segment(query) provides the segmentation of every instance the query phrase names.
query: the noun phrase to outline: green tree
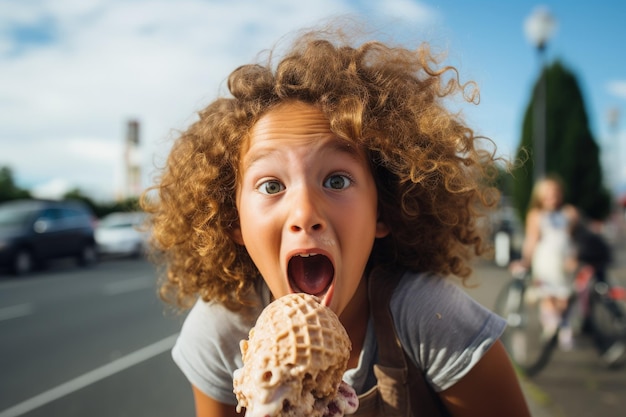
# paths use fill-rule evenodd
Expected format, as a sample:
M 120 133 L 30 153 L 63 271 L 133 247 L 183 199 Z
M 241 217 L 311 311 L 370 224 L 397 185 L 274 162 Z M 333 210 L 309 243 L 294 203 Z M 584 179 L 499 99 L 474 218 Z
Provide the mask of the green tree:
M 511 174 L 506 168 L 507 167 L 498 166 L 497 169 L 498 170 L 497 175 L 494 181 L 495 186 L 500 192 L 503 197 L 511 197 L 513 194 L 515 185 L 513 181 Z
M 75 200 L 80 201 L 84 203 L 91 208 L 95 215 L 98 215 L 99 207 L 92 199 L 84 194 L 81 190 L 77 188 L 73 188 L 65 193 L 63 196 L 63 200 Z
M 121 211 L 125 212 L 130 211 L 138 211 L 140 210 L 138 198 L 134 197 L 128 198 L 124 200 L 111 202 L 101 202 L 97 203 L 92 199 L 84 194 L 80 189 L 74 188 L 63 195 L 63 200 L 78 200 L 83 202 L 91 208 L 96 217 L 101 218 L 108 214 Z
M 513 196 L 518 213 L 523 220 L 527 210 L 533 183 L 533 106 L 543 81 L 547 82 L 546 93 L 545 173 L 561 176 L 566 186 L 565 200 L 577 207 L 588 217 L 594 219 L 605 219 L 610 212 L 611 196 L 603 182 L 599 148 L 591 132 L 583 98 L 577 79 L 561 62 L 556 61 L 551 65 L 545 68 L 535 86 L 531 100 L 527 107 L 523 122 L 521 142 L 517 152 L 517 160 L 522 162 L 513 170 L 514 191 Z
M 20 188 L 15 184 L 12 171 L 9 167 L 4 166 L 0 168 L 0 203 L 3 202 L 23 198 L 30 198 L 30 192 L 26 190 Z
M 96 216 L 100 218 L 113 212 L 124 211 L 141 211 L 137 197 L 131 197 L 120 201 L 100 202 L 96 202 L 91 198 L 83 193 L 80 189 L 74 188 L 65 193 L 62 198 L 65 200 L 78 200 L 83 202 L 89 206 Z M 29 190 L 19 188 L 15 183 L 11 168 L 4 166 L 0 166 L 0 203 L 12 200 L 26 198 L 34 198 Z

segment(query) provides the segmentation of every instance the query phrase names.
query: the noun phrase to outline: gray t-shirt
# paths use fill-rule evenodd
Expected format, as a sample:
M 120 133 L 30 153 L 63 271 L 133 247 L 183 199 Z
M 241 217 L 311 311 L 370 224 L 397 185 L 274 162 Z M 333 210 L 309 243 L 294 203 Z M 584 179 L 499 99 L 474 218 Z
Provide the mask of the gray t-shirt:
M 473 367 L 500 336 L 506 325 L 505 321 L 476 302 L 452 281 L 432 275 L 406 272 L 393 293 L 390 307 L 399 338 L 405 350 L 418 367 L 426 371 L 426 378 L 436 391 L 442 391 L 453 385 Z M 238 342 L 247 337 L 263 307 L 247 308 L 234 312 L 217 303 L 208 303 L 198 300 L 186 318 L 178 339 L 172 350 L 173 359 L 191 383 L 207 395 L 223 403 L 236 405 L 232 377 L 234 370 L 243 366 Z M 372 323 L 370 319 L 358 367 L 346 371 L 344 378 L 359 394 L 365 392 L 376 383 L 373 373 L 373 366 L 377 357 L 377 345 Z M 259 292 L 262 307 L 269 303 L 269 290 L 264 285 Z

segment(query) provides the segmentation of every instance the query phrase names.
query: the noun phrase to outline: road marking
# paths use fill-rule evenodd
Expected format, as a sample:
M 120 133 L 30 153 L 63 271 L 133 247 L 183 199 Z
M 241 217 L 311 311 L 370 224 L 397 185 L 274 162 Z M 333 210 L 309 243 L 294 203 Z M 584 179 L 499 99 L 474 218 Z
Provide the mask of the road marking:
M 116 295 L 129 292 L 146 289 L 147 288 L 154 287 L 155 284 L 153 278 L 147 278 L 140 277 L 131 279 L 109 283 L 105 285 L 103 290 L 106 295 Z
M 0 309 L 0 321 L 11 319 L 28 315 L 33 314 L 34 310 L 33 304 L 29 303 L 21 304 L 3 308 Z
M 133 366 L 145 361 L 166 351 L 172 348 L 178 336 L 178 332 L 157 342 L 91 371 L 29 399 L 7 409 L 0 411 L 0 417 L 17 417 L 74 392 Z

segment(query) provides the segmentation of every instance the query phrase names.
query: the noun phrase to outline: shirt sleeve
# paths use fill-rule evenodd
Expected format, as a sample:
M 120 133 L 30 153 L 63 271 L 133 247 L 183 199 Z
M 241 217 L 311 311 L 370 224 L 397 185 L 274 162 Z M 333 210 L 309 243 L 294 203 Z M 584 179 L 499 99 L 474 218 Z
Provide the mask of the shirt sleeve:
M 392 298 L 391 307 L 398 335 L 406 351 L 420 369 L 424 370 L 427 379 L 436 391 L 442 391 L 453 385 L 469 372 L 501 335 L 506 325 L 506 321 L 484 307 L 476 301 L 451 280 L 432 275 L 418 275 L 406 273 L 402 279 Z
M 233 372 L 242 366 L 242 362 L 239 343 L 243 339 L 247 339 L 249 330 L 254 324 L 256 318 L 255 311 L 245 315 L 240 311 L 234 312 L 217 303 L 208 303 L 198 300 L 185 319 L 179 336 L 172 350 L 172 358 L 188 380 L 193 385 L 208 396 L 220 402 L 233 405 L 237 404 L 236 398 L 233 392 Z

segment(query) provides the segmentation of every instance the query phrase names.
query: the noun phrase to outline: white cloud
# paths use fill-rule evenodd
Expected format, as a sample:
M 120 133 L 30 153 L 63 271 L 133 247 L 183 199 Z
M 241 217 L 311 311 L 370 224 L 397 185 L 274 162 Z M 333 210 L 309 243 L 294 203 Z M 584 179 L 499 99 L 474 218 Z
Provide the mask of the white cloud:
M 395 18 L 414 23 L 429 23 L 438 19 L 438 13 L 433 9 L 422 2 L 418 2 L 410 0 L 390 0 L 383 2 L 375 2 L 380 12 L 385 14 L 391 18 Z
M 71 189 L 71 185 L 67 180 L 60 178 L 55 178 L 40 184 L 33 188 L 31 192 L 33 196 L 39 198 L 54 199 L 58 199 L 61 197 Z
M 607 90 L 610 94 L 620 98 L 626 99 L 626 80 L 618 80 L 620 81 L 615 81 L 609 82 L 607 86 Z
M 349 1 L 294 2 L 290 0 L 253 1 L 249 0 L 217 1 L 191 0 L 100 0 L 87 2 L 80 0 L 40 0 L 25 2 L 0 2 L 0 79 L 11 81 L 0 83 L 0 165 L 11 165 L 15 178 L 24 186 L 47 185 L 52 178 L 63 178 L 69 184 L 112 195 L 119 186 L 110 182 L 112 177 L 120 178 L 121 154 L 127 120 L 133 118 L 140 120 L 146 186 L 154 161 L 162 161 L 168 150 L 171 131 L 183 128 L 195 118 L 194 113 L 224 90 L 223 82 L 230 71 L 239 65 L 253 60 L 258 52 L 271 46 L 282 36 L 293 30 L 313 25 L 325 18 L 355 12 Z M 394 0 L 376 5 L 378 12 L 374 16 L 424 22 L 435 17 L 435 13 L 421 4 L 405 0 Z M 23 44 L 9 35 L 12 27 L 23 25 L 45 25 L 53 42 Z

